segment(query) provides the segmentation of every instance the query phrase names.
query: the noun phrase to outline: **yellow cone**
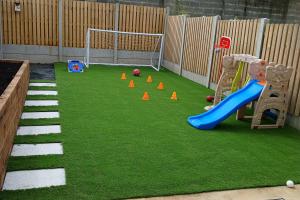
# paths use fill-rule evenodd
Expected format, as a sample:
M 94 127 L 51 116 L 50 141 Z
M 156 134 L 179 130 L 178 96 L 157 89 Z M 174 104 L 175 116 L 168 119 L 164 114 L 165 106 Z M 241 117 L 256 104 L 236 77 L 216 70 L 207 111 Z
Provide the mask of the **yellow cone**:
M 121 80 L 126 80 L 126 73 L 122 73 L 121 78 Z
M 175 90 L 172 94 L 173 95 L 169 98 L 172 100 L 177 100 L 177 95 Z
M 152 83 L 153 79 L 152 81 L 152 78 L 150 74 L 147 79 L 147 83 Z

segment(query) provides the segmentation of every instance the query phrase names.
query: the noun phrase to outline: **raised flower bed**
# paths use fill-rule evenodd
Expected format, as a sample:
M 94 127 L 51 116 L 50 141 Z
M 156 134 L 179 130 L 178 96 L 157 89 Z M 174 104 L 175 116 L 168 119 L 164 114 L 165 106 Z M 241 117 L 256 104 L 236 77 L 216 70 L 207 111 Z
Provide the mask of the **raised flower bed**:
M 29 81 L 29 61 L 0 60 L 0 124 L 0 190 L 1 190 L 3 183 L 6 171 L 7 161 L 9 157 L 13 144 L 14 138 L 22 111 L 28 87 Z

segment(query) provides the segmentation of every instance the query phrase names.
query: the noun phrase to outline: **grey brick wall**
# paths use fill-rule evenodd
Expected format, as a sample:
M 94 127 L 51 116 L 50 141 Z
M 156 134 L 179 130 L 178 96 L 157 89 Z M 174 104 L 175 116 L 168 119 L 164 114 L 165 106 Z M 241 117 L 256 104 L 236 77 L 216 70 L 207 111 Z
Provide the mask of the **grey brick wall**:
M 109 2 L 113 3 L 118 2 L 123 3 L 149 6 L 170 7 L 170 15 L 187 14 L 191 16 L 209 16 L 220 15 L 222 19 L 241 19 L 264 18 L 268 18 L 274 23 L 300 23 L 300 0 L 90 0 L 92 1 L 105 2 Z
M 287 18 L 287 22 L 296 23 L 300 23 L 300 0 L 290 0 L 288 8 Z
M 300 8 L 299 9 L 300 0 L 165 0 L 164 3 L 165 6 L 169 6 L 171 14 L 187 14 L 191 16 L 205 16 L 220 15 L 224 19 L 238 19 L 265 18 L 269 18 L 273 22 L 299 22 L 299 18 Z
M 164 0 L 89 0 L 91 1 L 104 2 L 111 3 L 115 3 L 117 2 L 127 4 L 133 4 L 137 5 L 150 6 L 163 7 L 164 5 Z

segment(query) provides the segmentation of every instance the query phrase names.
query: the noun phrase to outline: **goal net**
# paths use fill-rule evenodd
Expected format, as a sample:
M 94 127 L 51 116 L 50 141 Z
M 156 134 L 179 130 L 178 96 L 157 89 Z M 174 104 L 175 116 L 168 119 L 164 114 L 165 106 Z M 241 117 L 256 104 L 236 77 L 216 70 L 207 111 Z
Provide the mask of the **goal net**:
M 164 42 L 164 34 L 152 33 L 142 33 L 132 32 L 116 31 L 100 29 L 88 28 L 86 35 L 86 50 L 85 63 L 87 67 L 93 64 L 111 65 L 128 66 L 148 66 L 153 68 L 157 71 L 159 71 L 161 66 L 163 46 Z

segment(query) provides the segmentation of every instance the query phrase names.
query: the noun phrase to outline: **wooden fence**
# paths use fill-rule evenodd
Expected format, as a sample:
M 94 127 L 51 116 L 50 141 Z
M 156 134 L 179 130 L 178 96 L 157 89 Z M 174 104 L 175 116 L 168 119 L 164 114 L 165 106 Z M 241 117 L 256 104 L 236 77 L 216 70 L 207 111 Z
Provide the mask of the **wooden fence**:
M 63 34 L 63 39 L 62 43 L 64 47 L 84 48 L 85 44 L 85 39 L 87 28 L 107 29 L 114 30 L 116 26 L 121 31 L 153 33 L 162 33 L 164 28 L 165 9 L 163 8 L 128 5 L 120 4 L 118 11 L 118 19 L 114 19 L 117 11 L 116 4 L 68 0 L 63 0 L 62 14 Z M 45 45 L 48 46 L 58 46 L 58 25 L 59 21 L 58 10 L 58 0 L 20 0 L 21 8 L 21 12 L 14 12 L 15 0 L 3 0 L 2 6 L 3 42 L 5 44 Z M 127 36 L 119 35 L 118 40 L 119 44 L 118 48 L 126 50 L 141 50 L 148 51 L 154 49 L 154 44 L 157 40 L 157 37 L 143 36 Z M 93 33 L 91 36 L 91 47 L 95 48 L 110 49 L 114 48 L 114 33 Z M 118 26 L 114 25 L 118 20 Z
M 289 85 L 290 103 L 289 112 L 296 116 L 300 116 L 300 28 L 299 24 L 267 24 L 265 32 L 264 37 L 263 47 L 261 57 L 269 62 L 273 62 L 293 67 L 294 69 Z
M 184 16 L 169 16 L 166 23 L 166 27 L 165 44 L 164 59 L 178 65 L 180 62 L 181 45 L 183 38 L 182 38 L 184 27 Z
M 216 40 L 215 44 L 219 44 L 220 36 L 227 36 L 231 38 L 231 49 L 222 49 L 219 51 L 214 51 L 210 81 L 216 84 L 221 74 L 221 64 L 223 55 L 238 54 L 240 53 L 245 54 L 249 54 L 254 55 L 256 46 L 256 37 L 258 26 L 258 20 L 219 20 L 217 24 Z M 244 77 L 247 70 L 247 65 L 244 71 Z
M 19 0 L 21 7 L 21 12 L 15 12 L 15 0 L 2 0 L 2 14 L 3 36 L 3 44 L 14 44 L 37 45 L 41 45 L 58 46 L 58 9 L 57 0 Z
M 216 34 L 213 36 L 212 32 L 213 26 L 213 20 L 211 17 L 191 18 L 187 18 L 187 22 L 185 28 L 185 34 L 182 34 L 184 30 L 183 16 L 169 16 L 166 23 L 166 35 L 164 59 L 175 64 L 185 70 L 193 73 L 197 75 L 202 75 L 212 83 L 217 84 L 219 78 L 221 74 L 221 64 L 223 55 L 238 54 L 248 54 L 260 56 L 264 60 L 293 67 L 294 71 L 289 85 L 290 101 L 289 113 L 295 116 L 300 116 L 300 28 L 300 24 L 266 24 L 265 30 L 261 29 L 263 21 L 258 19 L 248 20 L 218 20 L 216 26 Z M 219 43 L 220 36 L 227 36 L 231 38 L 231 49 L 216 51 L 215 45 Z M 180 66 L 181 48 L 181 43 L 184 38 L 183 61 L 182 66 Z M 214 48 L 212 59 L 209 54 L 210 48 Z M 247 64 L 243 73 L 244 80 L 247 74 Z M 209 63 L 211 58 L 210 74 L 207 78 Z M 211 43 L 212 37 L 216 38 L 214 44 Z M 260 34 L 265 39 L 259 40 Z
M 83 48 L 85 47 L 86 33 L 88 28 L 106 29 L 113 30 L 114 28 L 115 4 L 109 3 L 101 3 L 81 1 L 71 1 L 67 0 L 63 2 L 63 47 L 76 47 Z M 104 33 L 100 35 L 100 34 L 91 35 L 91 48 L 102 48 L 106 49 L 113 48 L 113 34 Z
M 139 6 L 134 5 L 130 5 L 120 4 L 119 21 L 119 30 L 122 31 L 131 32 L 154 33 L 163 33 L 164 29 L 164 23 L 165 9 L 163 8 Z M 140 50 L 144 51 L 153 50 L 155 48 L 159 38 L 154 36 L 124 36 L 120 35 L 118 38 L 118 49 L 129 50 Z
M 183 65 L 183 69 L 204 76 L 208 75 L 207 74 L 208 61 L 209 55 L 210 45 L 212 34 L 211 36 L 212 28 L 212 23 L 213 17 L 196 17 L 194 18 L 189 18 L 187 19 L 185 40 L 184 53 Z

